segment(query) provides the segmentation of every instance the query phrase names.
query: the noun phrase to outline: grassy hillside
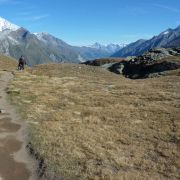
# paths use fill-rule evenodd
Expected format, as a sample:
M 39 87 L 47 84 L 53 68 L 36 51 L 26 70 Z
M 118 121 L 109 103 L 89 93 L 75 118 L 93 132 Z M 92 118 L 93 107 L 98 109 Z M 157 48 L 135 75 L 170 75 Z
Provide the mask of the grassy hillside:
M 0 71 L 7 70 L 11 70 L 9 71 L 14 70 L 17 68 L 17 61 L 16 61 L 13 59 L 9 57 L 2 55 L 0 55 Z
M 45 163 L 46 173 L 58 179 L 57 177 L 68 179 L 136 179 L 140 180 L 149 179 L 179 179 L 180 156 L 179 152 L 180 138 L 180 126 L 179 122 L 180 116 L 180 76 L 174 75 L 152 79 L 136 80 L 125 79 L 125 78 L 93 66 L 77 65 L 68 64 L 56 65 L 50 64 L 37 66 L 22 73 L 16 73 L 14 81 L 8 90 L 14 103 L 18 105 L 20 111 L 30 126 L 31 147 L 38 153 L 36 155 Z

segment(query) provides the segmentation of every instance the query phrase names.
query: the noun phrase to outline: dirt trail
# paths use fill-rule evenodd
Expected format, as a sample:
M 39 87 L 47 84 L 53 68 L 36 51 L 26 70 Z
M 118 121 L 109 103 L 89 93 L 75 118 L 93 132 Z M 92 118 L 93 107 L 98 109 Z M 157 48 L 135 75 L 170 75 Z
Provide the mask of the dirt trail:
M 27 129 L 26 124 L 22 121 L 21 121 L 19 116 L 15 110 L 15 108 L 8 102 L 7 98 L 6 89 L 8 85 L 8 84 L 13 77 L 13 75 L 9 72 L 4 72 L 1 77 L 0 80 L 0 110 L 4 110 L 0 114 L 0 180 L 36 180 L 37 178 L 35 171 L 36 164 L 26 151 L 27 137 Z

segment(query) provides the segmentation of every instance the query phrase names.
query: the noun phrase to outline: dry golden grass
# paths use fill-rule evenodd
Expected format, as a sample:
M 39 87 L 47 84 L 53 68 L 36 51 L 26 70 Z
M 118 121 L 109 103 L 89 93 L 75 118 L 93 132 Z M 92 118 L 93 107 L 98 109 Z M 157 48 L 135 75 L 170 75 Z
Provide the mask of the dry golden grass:
M 2 55 L 0 55 L 0 71 L 11 71 L 16 69 L 17 67 L 17 61 L 15 61 L 15 59 Z
M 148 179 L 179 179 L 180 157 L 180 126 L 179 122 L 180 118 L 180 76 L 173 75 L 159 78 L 140 80 L 130 80 L 95 67 L 90 67 L 82 65 L 74 65 L 70 64 L 56 65 L 41 65 L 20 73 L 16 73 L 15 78 L 12 84 L 9 88 L 13 102 L 19 106 L 19 110 L 30 125 L 30 136 L 33 147 L 44 159 L 47 168 L 47 172 L 54 172 L 56 178 L 61 177 L 67 179 L 135 179 L 141 180 Z

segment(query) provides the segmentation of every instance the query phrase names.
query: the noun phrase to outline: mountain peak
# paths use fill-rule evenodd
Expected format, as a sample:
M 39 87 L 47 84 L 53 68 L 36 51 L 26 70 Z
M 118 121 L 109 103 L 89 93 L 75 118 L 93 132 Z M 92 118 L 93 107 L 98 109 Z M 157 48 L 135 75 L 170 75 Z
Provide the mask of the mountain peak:
M 0 18 L 0 31 L 9 30 L 14 31 L 20 28 L 20 27 L 16 25 L 1 17 Z
M 176 27 L 175 30 L 180 30 L 180 25 Z
M 88 47 L 99 50 L 101 50 L 105 51 L 109 53 L 113 53 L 121 49 L 127 45 L 125 44 L 116 44 L 110 43 L 112 44 L 103 45 L 97 42 L 92 45 Z
M 104 47 L 105 46 L 101 44 L 97 42 L 92 45 L 90 46 L 93 48 L 99 49 Z
M 169 34 L 172 30 L 173 29 L 169 28 L 167 29 L 161 33 L 159 34 L 161 35 L 165 35 Z

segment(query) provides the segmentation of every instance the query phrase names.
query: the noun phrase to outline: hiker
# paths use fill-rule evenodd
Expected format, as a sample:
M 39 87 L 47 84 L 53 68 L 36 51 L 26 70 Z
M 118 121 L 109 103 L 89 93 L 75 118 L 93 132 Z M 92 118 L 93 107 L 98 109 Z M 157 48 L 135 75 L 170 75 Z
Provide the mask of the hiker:
M 19 59 L 18 68 L 18 70 L 24 70 L 24 66 L 26 65 L 26 61 L 24 57 L 22 55 Z

